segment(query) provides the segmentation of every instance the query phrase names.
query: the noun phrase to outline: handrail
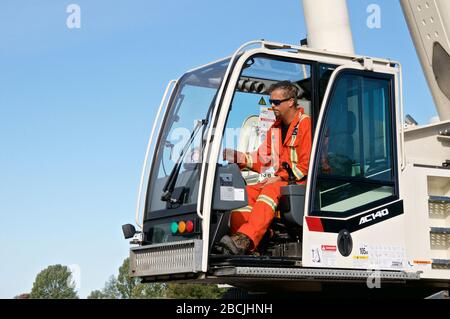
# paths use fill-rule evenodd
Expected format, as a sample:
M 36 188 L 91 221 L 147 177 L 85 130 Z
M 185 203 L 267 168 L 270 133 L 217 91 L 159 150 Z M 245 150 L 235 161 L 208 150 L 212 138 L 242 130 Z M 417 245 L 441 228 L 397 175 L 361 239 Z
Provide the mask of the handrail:
M 143 222 L 140 221 L 140 215 L 142 190 L 146 171 L 148 158 L 154 135 L 159 118 L 164 105 L 166 101 L 167 96 L 171 88 L 175 86 L 178 80 L 171 80 L 168 84 L 163 95 L 156 117 L 155 117 L 151 133 L 149 138 L 145 156 L 142 170 L 141 175 L 138 193 L 137 203 L 136 207 L 135 218 L 136 224 L 143 230 Z
M 401 159 L 401 163 L 400 167 L 402 172 L 405 169 L 406 165 L 406 154 L 405 150 L 404 131 L 404 104 L 403 97 L 403 82 L 402 67 L 400 63 L 399 62 L 395 62 L 398 66 L 399 72 L 398 70 L 399 78 L 399 92 L 400 114 L 400 132 L 401 136 L 400 137 Z

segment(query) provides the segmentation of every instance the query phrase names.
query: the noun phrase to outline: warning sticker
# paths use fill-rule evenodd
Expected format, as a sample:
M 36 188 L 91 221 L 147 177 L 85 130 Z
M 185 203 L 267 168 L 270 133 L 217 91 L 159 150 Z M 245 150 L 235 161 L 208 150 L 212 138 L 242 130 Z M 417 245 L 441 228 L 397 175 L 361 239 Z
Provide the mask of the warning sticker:
M 432 263 L 432 261 L 430 260 L 413 260 L 412 262 L 413 264 L 422 265 L 431 265 Z
M 264 97 L 261 97 L 258 104 L 260 105 L 264 105 L 264 106 L 268 104 L 266 103 Z
M 424 259 L 422 260 L 412 260 L 408 261 L 408 265 L 410 269 L 411 268 L 418 270 L 416 271 L 421 271 L 428 270 L 432 269 L 432 262 L 433 261 Z
M 262 143 L 266 138 L 266 134 L 267 132 L 276 120 L 276 116 L 275 116 L 274 112 L 267 107 L 260 107 L 259 123 L 260 135 L 260 143 Z
M 224 201 L 234 201 L 235 197 L 235 190 L 233 186 L 233 183 L 232 174 L 223 173 L 219 175 L 220 187 L 220 199 Z
M 331 267 L 336 266 L 337 249 L 335 245 L 314 245 L 312 246 L 311 247 L 311 258 L 312 262 L 318 265 L 325 266 L 329 266 Z
M 275 113 L 270 108 L 266 107 L 260 107 L 260 115 L 259 117 L 260 121 L 273 122 L 275 122 L 276 118 Z
M 322 251 L 332 251 L 336 252 L 337 251 L 337 247 L 334 245 L 322 245 L 321 247 Z

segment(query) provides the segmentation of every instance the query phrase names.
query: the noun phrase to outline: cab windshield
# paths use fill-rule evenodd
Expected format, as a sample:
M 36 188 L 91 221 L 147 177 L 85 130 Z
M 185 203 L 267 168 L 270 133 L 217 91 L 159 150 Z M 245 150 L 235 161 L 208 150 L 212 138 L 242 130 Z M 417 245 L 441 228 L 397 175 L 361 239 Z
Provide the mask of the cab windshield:
M 148 218 L 152 212 L 177 208 L 183 206 L 196 204 L 197 199 L 203 144 L 206 137 L 207 129 L 210 125 L 210 121 L 218 90 L 221 84 L 230 59 L 226 59 L 186 73 L 179 81 L 169 104 L 157 145 L 149 181 L 146 204 L 146 217 Z

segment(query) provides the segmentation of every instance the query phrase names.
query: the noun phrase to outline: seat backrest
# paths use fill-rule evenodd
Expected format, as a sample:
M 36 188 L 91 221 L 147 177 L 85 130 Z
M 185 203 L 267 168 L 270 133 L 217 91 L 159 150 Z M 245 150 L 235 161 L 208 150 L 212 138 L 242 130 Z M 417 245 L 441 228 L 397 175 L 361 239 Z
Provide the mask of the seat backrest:
M 303 185 L 296 184 L 294 185 L 281 186 L 281 195 L 279 206 L 280 216 L 282 220 L 286 220 L 288 224 L 302 226 L 303 222 L 305 199 L 305 190 L 307 186 Z

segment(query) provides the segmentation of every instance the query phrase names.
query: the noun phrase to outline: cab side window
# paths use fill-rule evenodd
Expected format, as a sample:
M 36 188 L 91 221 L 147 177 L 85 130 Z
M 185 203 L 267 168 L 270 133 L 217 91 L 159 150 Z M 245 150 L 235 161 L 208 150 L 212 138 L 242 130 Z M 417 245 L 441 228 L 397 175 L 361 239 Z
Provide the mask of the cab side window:
M 395 140 L 394 129 L 393 104 L 391 97 L 391 78 L 365 75 L 361 73 L 344 71 L 336 80 L 334 89 L 329 99 L 324 123 L 322 127 L 315 167 L 315 181 L 313 205 L 313 213 L 326 212 L 343 215 L 348 214 L 353 209 L 363 206 L 391 200 L 397 196 L 396 185 L 396 165 L 394 160 L 393 147 Z

